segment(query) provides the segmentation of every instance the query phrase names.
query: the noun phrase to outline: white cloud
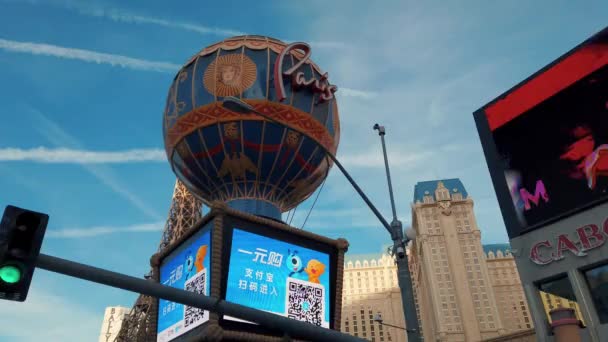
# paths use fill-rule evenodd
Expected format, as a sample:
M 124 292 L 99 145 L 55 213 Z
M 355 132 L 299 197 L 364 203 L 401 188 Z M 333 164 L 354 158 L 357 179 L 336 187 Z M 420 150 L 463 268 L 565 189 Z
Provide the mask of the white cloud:
M 175 73 L 181 67 L 180 65 L 166 62 L 158 62 L 124 56 L 74 48 L 68 48 L 54 45 L 39 43 L 14 41 L 10 40 L 0 39 L 0 50 L 37 55 L 49 56 L 67 59 L 79 60 L 91 63 L 104 64 L 137 70 L 151 71 L 169 73 Z
M 103 317 L 103 312 L 93 312 L 70 300 L 68 296 L 59 296 L 42 289 L 34 280 L 26 301 L 22 302 L 3 301 L 0 313 L 0 320 L 2 324 L 0 331 L 0 340 L 29 342 L 46 341 L 79 342 L 97 340 Z
M 513 83 L 508 70 L 514 66 L 521 40 L 513 38 L 514 32 L 503 38 L 514 46 L 499 53 L 493 50 L 483 54 L 474 53 L 481 45 L 492 42 L 463 38 L 472 36 L 479 37 L 480 17 L 463 7 L 447 4 L 437 6 L 415 1 L 388 1 L 381 7 L 360 8 L 345 6 L 345 2 L 326 2 L 312 0 L 311 6 L 323 6 L 327 10 L 301 28 L 302 34 L 315 40 L 345 41 L 344 53 L 328 54 L 321 50 L 315 61 L 330 73 L 332 82 L 339 86 L 338 96 L 342 133 L 337 157 L 389 223 L 392 217 L 380 139 L 372 127 L 376 122 L 387 127 L 386 141 L 398 216 L 405 223 L 411 219 L 410 205 L 415 184 L 420 181 L 459 177 L 472 195 L 484 198 L 493 191 L 471 113 Z M 324 232 L 327 227 L 357 227 L 374 235 L 372 227 L 382 229 L 377 219 L 335 166 L 306 226 Z M 359 208 L 346 217 L 320 217 L 318 211 L 327 209 Z M 504 230 L 494 228 L 483 232 L 484 239 L 495 241 L 506 240 Z M 476 211 L 481 213 L 497 207 L 495 199 L 476 202 Z M 314 196 L 298 209 L 294 222 L 301 224 Z M 502 226 L 498 215 L 490 220 L 482 216 L 481 227 Z M 374 91 L 356 98 L 349 97 L 353 88 Z M 365 250 L 369 239 L 357 239 L 355 249 Z
M 181 67 L 181 65 L 168 62 L 161 62 L 135 58 L 126 56 L 81 49 L 64 47 L 55 45 L 40 43 L 14 41 L 0 38 L 0 49 L 11 52 L 24 53 L 76 60 L 92 63 L 101 64 L 106 64 L 134 70 L 150 71 L 168 73 L 176 73 Z M 375 97 L 375 93 L 367 91 L 345 88 L 339 88 L 340 94 L 347 97 L 351 97 L 367 99 Z
M 116 22 L 140 24 L 148 24 L 171 28 L 179 29 L 207 35 L 209 34 L 221 36 L 232 36 L 245 35 L 246 33 L 237 30 L 205 26 L 196 24 L 178 21 L 172 21 L 155 17 L 133 14 L 123 10 L 110 8 L 106 9 L 99 7 L 93 7 L 89 4 L 85 4 L 78 2 L 64 2 L 67 8 L 74 9 L 83 15 L 106 18 Z
M 86 164 L 109 163 L 155 162 L 167 162 L 165 150 L 159 149 L 135 149 L 120 151 L 93 151 L 65 148 L 53 148 L 39 147 L 30 149 L 10 148 L 0 148 L 0 161 L 30 161 L 46 163 L 71 163 Z
M 80 1 L 72 1 L 66 0 L 58 1 L 50 0 L 52 1 L 41 2 L 37 0 L 1 0 L 5 2 L 23 2 L 35 5 L 50 5 L 70 10 L 75 11 L 82 15 L 107 19 L 115 22 L 131 24 L 146 24 L 192 32 L 204 35 L 214 35 L 223 37 L 247 35 L 248 33 L 235 29 L 214 27 L 176 20 L 172 20 L 151 16 L 135 14 L 125 10 L 116 8 L 109 8 L 90 3 L 84 3 Z M 346 44 L 342 42 L 318 40 L 320 41 L 310 41 L 309 44 L 315 48 L 330 49 L 341 49 L 346 47 Z M 285 39 L 285 42 L 290 43 L 294 41 Z
M 47 231 L 46 236 L 53 238 L 85 238 L 118 233 L 122 234 L 130 232 L 135 233 L 158 232 L 163 230 L 165 222 L 159 221 L 160 222 L 137 224 L 126 226 L 97 226 L 78 228 L 68 228 L 52 230 Z
M 160 220 L 161 216 L 157 213 L 135 194 L 128 190 L 127 186 L 119 181 L 110 168 L 101 164 L 81 164 L 82 167 L 111 189 L 116 193 L 125 199 L 147 216 L 153 219 Z M 36 109 L 29 107 L 26 110 L 34 117 L 33 122 L 36 122 L 35 129 L 39 131 L 41 135 L 47 138 L 52 144 L 77 150 L 84 150 L 82 144 L 76 139 L 70 135 L 54 122 L 47 118 L 43 113 Z
M 341 95 L 349 97 L 358 97 L 366 99 L 370 99 L 376 97 L 377 93 L 369 91 L 364 91 L 347 88 L 338 87 L 338 94 Z

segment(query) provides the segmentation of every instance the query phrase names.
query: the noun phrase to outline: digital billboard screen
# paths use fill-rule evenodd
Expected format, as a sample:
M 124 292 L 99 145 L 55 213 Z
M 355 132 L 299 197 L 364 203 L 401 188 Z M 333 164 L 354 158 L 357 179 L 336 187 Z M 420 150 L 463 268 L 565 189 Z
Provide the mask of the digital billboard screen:
M 160 283 L 168 286 L 198 293 L 204 295 L 209 295 L 210 281 L 210 266 L 211 240 L 210 229 L 203 228 L 190 237 L 175 250 L 162 260 L 160 267 Z M 204 310 L 161 299 L 159 299 L 158 314 L 157 337 L 158 342 L 170 341 L 199 326 L 209 320 L 209 312 Z
M 503 214 L 511 238 L 515 236 L 608 198 L 608 99 L 608 30 L 604 30 L 559 60 L 476 113 L 477 124 Z
M 234 227 L 232 236 L 229 260 L 226 291 L 226 300 L 232 302 L 327 328 L 330 328 L 330 313 L 332 308 L 330 304 L 331 284 L 330 254 L 314 250 L 295 244 L 243 230 Z

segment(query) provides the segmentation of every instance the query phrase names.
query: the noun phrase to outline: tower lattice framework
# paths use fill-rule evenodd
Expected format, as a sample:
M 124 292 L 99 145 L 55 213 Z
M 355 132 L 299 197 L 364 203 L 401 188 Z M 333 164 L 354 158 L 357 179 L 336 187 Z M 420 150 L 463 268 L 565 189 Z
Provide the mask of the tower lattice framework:
M 202 201 L 193 196 L 178 179 L 175 184 L 172 200 L 167 219 L 158 249 L 159 253 L 181 236 L 197 222 L 202 216 Z M 156 335 L 155 322 L 152 322 L 151 315 L 149 311 L 153 306 L 155 298 L 141 294 L 137 299 L 133 307 L 124 320 L 115 342 L 139 342 L 156 341 Z

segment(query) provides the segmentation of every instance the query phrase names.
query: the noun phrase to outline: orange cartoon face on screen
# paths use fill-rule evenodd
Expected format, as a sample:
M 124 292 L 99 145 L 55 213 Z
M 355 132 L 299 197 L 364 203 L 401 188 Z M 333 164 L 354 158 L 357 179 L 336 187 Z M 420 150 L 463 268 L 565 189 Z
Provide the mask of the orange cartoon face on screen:
M 208 245 L 204 245 L 200 247 L 199 248 L 196 255 L 195 264 L 197 273 L 201 271 L 205 268 L 204 265 L 204 260 L 206 256 Z
M 309 278 L 308 281 L 314 283 L 320 283 L 319 278 L 325 271 L 325 267 L 326 267 L 323 263 L 315 259 L 311 259 L 308 263 L 304 271 L 307 273 Z

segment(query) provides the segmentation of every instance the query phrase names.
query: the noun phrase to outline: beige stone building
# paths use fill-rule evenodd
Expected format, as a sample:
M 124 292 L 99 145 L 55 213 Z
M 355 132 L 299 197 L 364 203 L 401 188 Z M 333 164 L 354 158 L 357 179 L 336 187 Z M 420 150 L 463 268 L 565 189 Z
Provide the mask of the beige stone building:
M 412 221 L 417 239 L 409 244 L 408 253 L 419 321 L 424 341 L 443 341 L 528 342 L 535 341 L 534 329 L 515 263 L 508 244 L 482 245 L 480 232 L 475 219 L 473 208 L 474 203 L 458 178 L 440 181 L 421 182 L 416 185 L 412 213 Z M 397 278 L 397 268 L 391 256 L 384 255 L 371 255 L 347 256 L 344 271 L 342 331 L 372 341 L 406 341 L 405 331 L 374 322 L 374 315 L 381 314 L 384 323 L 405 328 L 401 298 Z
M 401 297 L 398 285 L 396 267 L 391 257 L 387 255 L 372 255 L 368 256 L 357 256 L 359 260 L 348 256 L 344 270 L 343 301 L 341 330 L 346 333 L 376 342 L 406 342 L 405 330 L 374 322 L 374 315 L 380 314 L 384 323 L 400 327 L 405 327 Z
M 481 243 L 481 234 L 477 225 L 473 209 L 474 202 L 467 194 L 466 190 L 458 178 L 440 181 L 420 182 L 415 187 L 414 202 L 412 206 L 412 225 L 416 232 L 416 239 L 410 246 L 410 268 L 418 301 L 418 312 L 425 341 L 485 341 L 489 340 L 514 341 L 534 341 L 529 310 L 512 255 L 506 250 L 485 251 Z

